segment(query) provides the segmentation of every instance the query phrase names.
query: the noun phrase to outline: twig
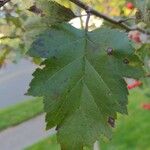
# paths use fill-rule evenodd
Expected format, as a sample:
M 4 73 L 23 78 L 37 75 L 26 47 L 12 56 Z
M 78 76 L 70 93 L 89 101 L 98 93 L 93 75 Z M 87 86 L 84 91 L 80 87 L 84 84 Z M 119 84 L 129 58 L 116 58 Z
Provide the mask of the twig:
M 20 36 L 18 35 L 14 36 L 4 36 L 0 37 L 1 41 L 3 39 L 13 39 L 20 38 Z
M 88 9 L 90 9 L 90 13 L 98 17 L 102 18 L 107 21 L 111 23 L 121 27 L 127 31 L 132 31 L 137 30 L 143 33 L 150 35 L 150 32 L 144 30 L 138 27 L 131 27 L 127 25 L 126 24 L 121 22 L 121 24 L 119 21 L 109 17 L 105 15 L 100 12 L 97 11 L 91 7 L 87 5 L 79 0 L 68 0 L 80 7 L 86 11 Z
M 4 6 L 6 3 L 10 2 L 10 0 L 0 0 L 0 8 Z
M 135 17 L 130 17 L 125 19 L 121 19 L 117 22 L 121 23 L 131 20 L 135 19 Z
M 86 14 L 82 15 L 76 15 L 76 17 L 83 17 L 88 15 Z
M 85 30 L 88 31 L 88 25 L 90 18 L 91 13 L 90 12 L 90 8 L 87 8 L 86 12 L 87 14 L 86 23 Z

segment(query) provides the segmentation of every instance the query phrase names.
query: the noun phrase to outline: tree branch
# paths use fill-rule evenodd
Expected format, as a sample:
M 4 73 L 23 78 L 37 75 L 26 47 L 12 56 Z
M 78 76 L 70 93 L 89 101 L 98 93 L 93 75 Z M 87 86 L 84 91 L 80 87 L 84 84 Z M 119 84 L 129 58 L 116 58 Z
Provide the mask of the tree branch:
M 10 2 L 10 0 L 0 0 L 0 8 L 4 6 L 6 3 Z
M 21 36 L 17 35 L 15 36 L 4 36 L 0 37 L 0 40 L 9 39 L 14 39 L 21 38 Z
M 98 17 L 102 18 L 107 21 L 120 27 L 121 27 L 127 31 L 132 31 L 136 30 L 148 35 L 150 35 L 150 32 L 149 32 L 137 27 L 131 27 L 122 22 L 119 21 L 105 15 L 97 11 L 91 7 L 87 5 L 79 0 L 68 0 L 80 7 L 86 11 L 86 10 L 90 9 L 90 13 Z

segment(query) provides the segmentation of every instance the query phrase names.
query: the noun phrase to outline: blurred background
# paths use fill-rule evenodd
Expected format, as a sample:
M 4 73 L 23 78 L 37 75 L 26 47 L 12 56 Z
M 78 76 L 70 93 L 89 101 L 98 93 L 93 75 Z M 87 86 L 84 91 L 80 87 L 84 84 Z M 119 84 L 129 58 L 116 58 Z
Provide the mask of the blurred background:
M 40 32 L 41 32 L 46 28 L 46 24 L 41 20 L 41 16 L 28 10 L 32 6 L 37 3 L 33 0 L 24 1 L 20 0 L 12 0 L 4 6 L 0 8 L 0 150 L 60 150 L 59 144 L 57 142 L 54 129 L 45 132 L 45 125 L 42 100 L 41 98 L 37 98 L 26 96 L 24 95 L 28 89 L 32 76 L 33 71 L 37 68 L 41 61 L 41 58 L 31 58 L 26 54 L 32 42 Z M 115 125 L 113 136 L 111 141 L 104 139 L 98 143 L 101 150 L 150 150 L 150 78 L 145 78 L 138 81 L 127 79 L 129 92 L 129 116 L 122 116 L 118 115 L 118 119 Z M 134 19 L 134 17 L 136 12 L 142 5 L 133 0 L 128 1 L 126 0 L 85 0 L 83 1 L 97 10 L 116 19 L 127 18 L 127 17 L 132 18 L 125 22 L 126 24 L 134 26 L 136 25 L 148 28 L 143 20 L 139 21 Z M 137 32 L 129 33 L 129 37 L 134 43 L 137 53 L 144 62 L 147 72 L 150 72 L 150 46 L 149 37 L 143 34 Z M 76 15 L 81 16 L 70 21 L 72 25 L 78 28 L 84 29 L 85 25 L 86 16 L 84 16 L 85 12 L 71 3 L 65 0 L 56 0 L 61 4 L 72 9 Z M 112 28 L 117 28 L 104 20 L 91 16 L 89 27 L 90 30 L 103 26 L 106 26 Z

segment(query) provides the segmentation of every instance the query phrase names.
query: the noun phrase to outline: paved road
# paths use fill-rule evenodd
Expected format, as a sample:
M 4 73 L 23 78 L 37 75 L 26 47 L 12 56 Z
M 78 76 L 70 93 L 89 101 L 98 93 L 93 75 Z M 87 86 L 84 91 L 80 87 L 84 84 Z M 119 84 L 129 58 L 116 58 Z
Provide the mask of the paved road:
M 28 60 L 24 59 L 17 64 L 7 64 L 5 68 L 0 69 L 0 108 L 3 108 L 12 105 L 28 98 L 30 97 L 25 96 L 24 93 L 26 93 L 29 84 L 32 78 L 32 72 L 35 70 L 36 66 Z
M 47 131 L 45 131 L 45 126 L 44 115 L 42 115 L 35 118 L 21 124 L 15 127 L 10 128 L 5 130 L 1 132 L 0 133 L 0 150 L 22 150 L 26 147 L 32 145 L 32 144 L 37 142 L 45 137 L 50 136 L 48 135 L 52 135 L 56 132 L 55 131 L 54 129 Z

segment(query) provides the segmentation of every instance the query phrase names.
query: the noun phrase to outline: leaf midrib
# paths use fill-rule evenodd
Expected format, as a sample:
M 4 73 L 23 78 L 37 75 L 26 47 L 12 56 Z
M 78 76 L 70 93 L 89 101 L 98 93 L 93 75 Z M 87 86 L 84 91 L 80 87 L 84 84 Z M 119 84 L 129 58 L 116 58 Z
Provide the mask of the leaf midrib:
M 87 62 L 92 68 L 94 72 L 95 70 L 95 72 L 98 76 L 100 80 L 104 83 L 104 86 L 105 84 L 107 88 L 110 92 L 112 95 L 112 92 L 108 85 L 105 82 L 102 77 L 97 71 L 91 64 L 89 60 L 88 60 L 86 56 L 87 50 L 87 43 L 90 42 L 91 42 L 93 47 L 94 43 L 92 43 L 92 41 L 87 38 L 89 37 L 82 37 L 82 38 L 77 40 L 73 42 L 74 43 L 78 42 L 79 40 L 84 39 L 86 40 L 84 50 L 84 56 L 82 56 L 78 58 L 75 59 L 69 63 L 67 65 L 63 66 L 64 67 L 60 69 L 56 72 L 49 78 L 47 78 L 49 79 L 45 81 L 48 83 L 51 79 L 52 81 L 53 76 L 54 77 L 62 71 L 67 67 L 70 65 L 71 65 L 76 61 L 82 59 L 83 59 L 84 63 L 83 70 L 82 69 L 83 74 L 81 78 L 78 80 L 76 82 L 70 89 L 70 92 L 67 93 L 66 97 L 69 96 L 69 95 L 72 90 L 77 84 L 78 83 L 81 81 L 82 81 L 82 83 L 86 85 L 86 86 L 90 92 L 90 94 L 93 98 L 97 108 L 98 108 L 101 113 L 103 111 L 99 109 L 101 108 L 98 107 L 96 102 L 95 101 L 95 99 L 92 94 L 88 87 L 85 83 L 84 79 L 85 73 L 85 67 Z M 59 49 L 61 46 L 64 47 L 65 45 L 68 46 L 68 45 L 65 44 L 63 45 L 59 46 Z M 105 107 L 109 108 L 106 104 Z M 72 43 L 70 43 L 68 44 L 71 45 Z M 65 102 L 64 100 L 63 104 Z M 61 108 L 60 106 L 60 108 L 59 111 Z M 78 107 L 77 109 L 79 109 Z

